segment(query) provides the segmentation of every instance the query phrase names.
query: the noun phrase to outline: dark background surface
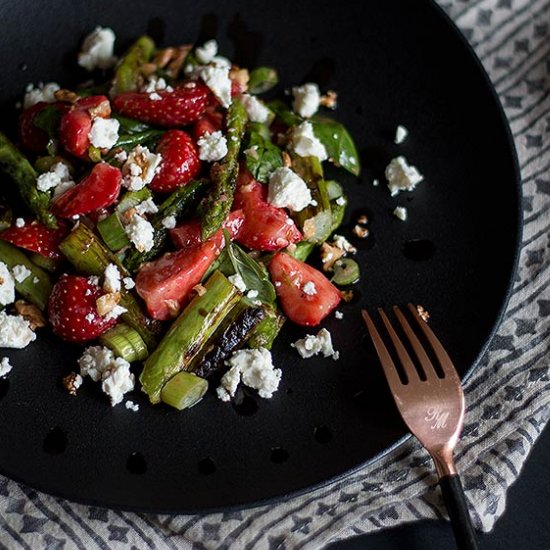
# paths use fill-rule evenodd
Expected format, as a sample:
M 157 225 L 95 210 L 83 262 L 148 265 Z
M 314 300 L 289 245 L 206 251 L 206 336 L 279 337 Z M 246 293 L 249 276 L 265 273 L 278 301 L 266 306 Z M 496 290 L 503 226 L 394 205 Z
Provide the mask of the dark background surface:
M 546 429 L 542 434 L 517 481 L 511 488 L 507 496 L 506 510 L 490 534 L 479 535 L 479 550 L 534 550 L 550 548 L 550 523 L 549 519 L 550 505 L 550 430 Z M 363 536 L 329 546 L 329 550 L 358 550 L 362 549 L 393 550 L 397 549 L 416 550 L 426 549 L 449 550 L 456 549 L 450 525 L 442 521 L 424 521 Z

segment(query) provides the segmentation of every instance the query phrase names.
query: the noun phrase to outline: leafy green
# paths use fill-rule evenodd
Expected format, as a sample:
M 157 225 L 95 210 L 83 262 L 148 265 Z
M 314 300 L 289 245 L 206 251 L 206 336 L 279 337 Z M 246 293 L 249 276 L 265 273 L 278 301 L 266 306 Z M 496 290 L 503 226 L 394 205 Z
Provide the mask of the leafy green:
M 61 116 L 60 111 L 55 106 L 51 105 L 41 110 L 33 119 L 33 125 L 47 133 L 49 139 L 47 146 L 47 150 L 50 155 L 55 155 L 56 149 L 56 144 L 55 140 Z
M 270 136 L 266 139 L 260 131 L 251 131 L 247 145 L 246 152 L 246 166 L 255 179 L 263 183 L 267 183 L 269 175 L 276 169 L 283 166 L 282 153 L 279 147 L 271 142 Z
M 316 115 L 311 120 L 315 136 L 322 142 L 326 149 L 329 158 L 332 158 L 335 165 L 340 166 L 356 176 L 360 174 L 360 163 L 358 154 L 354 143 L 349 133 L 343 125 L 332 119 Z
M 119 131 L 120 134 L 133 134 L 137 133 L 144 132 L 151 129 L 149 125 L 140 121 L 128 118 L 123 116 L 116 113 L 112 113 L 111 117 L 117 120 L 120 124 Z
M 267 104 L 268 108 L 274 112 L 280 118 L 282 122 L 288 126 L 292 126 L 299 125 L 303 120 L 302 118 L 291 111 L 288 107 L 282 100 L 277 99 L 272 101 Z
M 248 91 L 253 94 L 260 94 L 266 92 L 278 84 L 278 74 L 274 68 L 262 66 L 255 69 L 250 72 L 250 76 L 248 84 Z

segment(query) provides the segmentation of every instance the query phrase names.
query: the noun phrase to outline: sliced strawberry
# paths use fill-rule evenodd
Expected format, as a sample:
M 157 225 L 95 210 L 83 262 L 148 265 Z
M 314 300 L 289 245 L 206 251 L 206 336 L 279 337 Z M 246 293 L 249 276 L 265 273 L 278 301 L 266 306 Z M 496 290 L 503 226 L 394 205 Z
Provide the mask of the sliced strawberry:
M 106 208 L 115 202 L 118 197 L 121 186 L 122 175 L 119 169 L 103 162 L 95 165 L 90 173 L 77 185 L 70 188 L 54 200 L 51 210 L 55 215 L 64 218 L 70 218 L 78 215 L 90 213 L 102 208 Z
M 61 226 L 57 229 L 51 229 L 46 227 L 36 220 L 31 222 L 26 222 L 23 227 L 18 227 L 14 225 L 6 229 L 0 234 L 0 238 L 16 246 L 42 255 L 52 259 L 58 259 L 62 256 L 59 250 L 59 243 L 64 239 L 68 232 L 68 228 Z
M 85 97 L 80 99 L 74 104 L 73 109 L 88 112 L 92 118 L 108 118 L 111 113 L 111 108 L 109 99 L 106 96 L 100 95 L 99 95 Z
M 54 286 L 50 295 L 48 306 L 49 319 L 54 333 L 65 340 L 77 343 L 84 343 L 97 337 L 116 323 L 116 318 L 107 320 L 106 317 L 101 317 L 97 310 L 96 301 L 104 292 L 96 285 L 91 283 L 86 277 L 70 275 L 63 275 Z
M 179 249 L 195 246 L 201 243 L 201 224 L 199 220 L 191 220 L 174 228 L 169 231 L 171 239 L 175 247 Z M 238 233 L 244 220 L 244 216 L 242 210 L 238 210 L 230 213 L 227 219 L 223 224 L 221 229 L 212 237 L 221 249 L 224 244 L 224 238 L 223 229 L 227 230 L 231 239 L 234 239 Z
M 209 267 L 219 254 L 221 249 L 213 238 L 203 243 L 171 253 L 166 253 L 157 260 L 145 264 L 140 270 L 135 280 L 137 293 L 144 299 L 149 313 L 154 319 L 165 320 L 175 317 L 190 298 L 193 287 L 199 283 Z
M 26 109 L 20 114 L 18 124 L 18 132 L 21 144 L 25 148 L 31 151 L 38 153 L 45 151 L 48 140 L 48 136 L 46 132 L 34 125 L 34 118 L 49 104 L 44 102 L 39 102 L 27 109 Z
M 223 113 L 209 107 L 204 114 L 195 123 L 193 129 L 193 135 L 196 141 L 197 140 L 206 133 L 212 133 L 222 129 L 224 121 Z
M 143 92 L 125 92 L 116 96 L 113 100 L 113 106 L 116 111 L 128 117 L 149 123 L 167 127 L 182 126 L 195 122 L 204 112 L 212 95 L 208 87 L 199 82 L 189 82 L 175 88 L 172 92 L 164 91 L 156 92 L 161 99 L 151 99 L 151 94 Z
M 167 131 L 160 140 L 156 148 L 156 153 L 161 154 L 162 158 L 159 170 L 149 185 L 151 189 L 158 192 L 172 192 L 178 187 L 187 183 L 199 173 L 201 165 L 196 145 L 190 135 L 181 130 L 172 129 Z
M 235 240 L 241 244 L 253 250 L 270 251 L 280 250 L 295 242 L 302 240 L 302 236 L 295 224 L 284 209 L 276 207 L 267 202 L 267 187 L 254 180 L 246 170 L 239 178 L 233 204 L 234 208 L 242 209 L 244 214 L 244 222 Z
M 319 271 L 285 253 L 280 252 L 274 255 L 269 265 L 269 272 L 274 283 L 281 306 L 285 314 L 295 323 L 306 326 L 316 326 L 340 303 L 341 296 L 337 288 Z

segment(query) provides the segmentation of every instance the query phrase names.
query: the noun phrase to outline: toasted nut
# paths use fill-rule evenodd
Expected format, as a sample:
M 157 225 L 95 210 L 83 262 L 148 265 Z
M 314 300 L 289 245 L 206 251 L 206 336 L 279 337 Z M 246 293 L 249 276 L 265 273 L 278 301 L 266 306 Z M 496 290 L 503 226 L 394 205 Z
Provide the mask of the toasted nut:
M 367 228 L 360 225 L 355 225 L 352 231 L 357 237 L 361 238 L 365 238 L 369 236 L 369 231 Z
M 153 62 L 156 66 L 160 68 L 164 68 L 173 58 L 175 54 L 176 49 L 172 47 L 168 47 L 157 51 L 157 52 L 153 60 Z
M 310 239 L 315 235 L 316 231 L 316 225 L 315 220 L 314 218 L 310 218 L 306 220 L 305 220 L 303 224 L 303 234 L 304 240 L 308 240 Z
M 290 168 L 292 165 L 292 160 L 289 154 L 285 151 L 283 151 L 282 156 L 283 163 L 284 167 Z
M 233 66 L 230 71 L 229 74 L 230 79 L 238 83 L 241 91 L 244 92 L 248 89 L 248 84 L 250 76 L 247 69 L 241 69 L 237 66 Z
M 136 208 L 132 207 L 122 213 L 120 216 L 122 219 L 123 223 L 130 223 L 133 217 L 137 212 Z
M 71 372 L 66 376 L 62 379 L 63 385 L 67 390 L 70 395 L 76 396 L 78 388 L 82 385 L 83 380 L 81 376 L 75 372 Z
M 357 218 L 357 223 L 363 225 L 369 224 L 368 223 L 368 218 L 366 215 L 362 215 Z
M 341 296 L 344 301 L 346 302 L 350 302 L 353 298 L 354 297 L 353 290 L 346 290 L 344 291 L 340 291 Z
M 338 261 L 341 257 L 345 255 L 345 251 L 337 246 L 334 246 L 328 243 L 324 242 L 321 246 L 321 259 L 323 271 L 331 271 L 336 261 Z
M 78 95 L 74 92 L 67 89 L 61 89 L 54 92 L 54 96 L 58 101 L 71 103 L 75 103 L 78 99 Z
M 152 75 L 156 72 L 158 67 L 155 63 L 145 63 L 140 67 L 140 71 L 142 75 L 148 77 Z
M 423 321 L 427 323 L 430 317 L 430 315 L 428 311 L 422 306 L 421 305 L 417 305 L 416 307 L 418 314 L 422 319 Z
M 335 109 L 337 106 L 337 99 L 338 95 L 337 92 L 333 91 L 334 90 L 329 90 L 326 94 L 321 96 L 320 100 L 320 104 L 325 107 L 332 109 Z
M 203 285 L 199 284 L 198 284 L 193 287 L 193 291 L 199 296 L 203 296 L 207 291 L 207 290 Z
M 20 299 L 15 302 L 15 308 L 18 313 L 29 322 L 29 326 L 31 330 L 35 330 L 37 328 L 41 328 L 46 326 L 46 321 L 42 312 L 38 307 L 23 300 Z
M 115 307 L 120 302 L 121 296 L 120 292 L 115 292 L 111 293 L 107 293 L 97 298 L 96 303 L 96 307 L 99 315 L 103 317 L 112 311 Z

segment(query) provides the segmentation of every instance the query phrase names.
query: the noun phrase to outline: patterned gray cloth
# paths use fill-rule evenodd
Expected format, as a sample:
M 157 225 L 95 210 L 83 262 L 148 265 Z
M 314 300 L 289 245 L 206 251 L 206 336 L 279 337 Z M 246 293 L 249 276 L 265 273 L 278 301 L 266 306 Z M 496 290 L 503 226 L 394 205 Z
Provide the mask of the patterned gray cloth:
M 474 47 L 498 90 L 511 125 L 519 154 L 523 180 L 525 224 L 519 275 L 503 324 L 481 364 L 465 386 L 469 413 L 457 456 L 476 528 L 489 532 L 505 508 L 507 488 L 517 479 L 527 455 L 550 416 L 550 385 L 546 342 L 550 329 L 549 267 L 550 183 L 549 171 L 550 89 L 548 82 L 550 71 L 550 0 L 456 0 L 441 2 Z M 100 549 L 172 548 L 215 549 L 269 548 L 275 549 L 320 548 L 332 541 L 423 518 L 440 518 L 444 513 L 431 462 L 426 452 L 412 439 L 380 461 L 343 480 L 315 492 L 280 503 L 239 512 L 201 516 L 166 516 L 125 513 L 74 504 L 42 494 L 0 477 L 0 548 L 50 549 Z

